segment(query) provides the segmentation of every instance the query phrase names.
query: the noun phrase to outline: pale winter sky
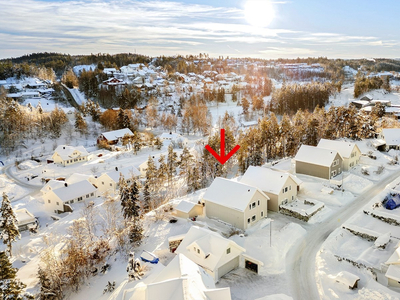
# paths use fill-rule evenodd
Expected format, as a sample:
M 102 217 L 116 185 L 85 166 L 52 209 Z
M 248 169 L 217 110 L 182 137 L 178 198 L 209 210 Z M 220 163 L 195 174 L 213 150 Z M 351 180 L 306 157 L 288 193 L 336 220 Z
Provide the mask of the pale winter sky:
M 202 0 L 153 1 L 125 0 L 108 1 L 100 0 L 39 0 L 0 0 L 0 58 L 16 57 L 25 54 L 36 52 L 57 52 L 75 54 L 135 52 L 151 56 L 164 55 L 207 53 L 211 56 L 252 57 L 268 58 L 289 57 L 326 56 L 330 58 L 400 57 L 400 37 L 398 15 L 400 7 L 400 1 L 345 0 L 330 1 L 312 0 L 275 1 L 261 0 Z

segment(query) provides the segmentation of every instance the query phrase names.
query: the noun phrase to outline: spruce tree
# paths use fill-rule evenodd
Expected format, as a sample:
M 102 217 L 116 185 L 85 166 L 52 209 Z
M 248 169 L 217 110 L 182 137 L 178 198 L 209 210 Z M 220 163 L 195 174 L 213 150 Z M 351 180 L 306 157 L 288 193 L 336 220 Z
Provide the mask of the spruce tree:
M 175 174 L 178 163 L 177 160 L 177 156 L 176 152 L 173 151 L 173 148 L 171 144 L 170 144 L 168 148 L 167 163 L 167 172 L 168 186 L 170 186 L 172 182 L 173 177 Z
M 13 268 L 11 263 L 6 253 L 4 252 L 0 252 L 0 299 L 13 299 L 18 300 L 33 299 L 32 295 L 22 292 L 26 286 L 16 278 L 17 269 Z
M 7 246 L 10 257 L 12 256 L 12 243 L 16 241 L 17 238 L 20 238 L 20 234 L 17 226 L 18 222 L 15 215 L 8 197 L 4 191 L 3 193 L 3 199 L 2 204 L 0 210 L 0 237 Z

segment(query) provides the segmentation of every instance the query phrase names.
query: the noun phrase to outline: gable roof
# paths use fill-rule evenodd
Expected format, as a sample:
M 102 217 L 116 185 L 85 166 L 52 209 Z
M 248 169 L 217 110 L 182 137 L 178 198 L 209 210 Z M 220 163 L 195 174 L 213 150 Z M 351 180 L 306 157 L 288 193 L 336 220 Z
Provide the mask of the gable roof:
M 120 138 L 124 137 L 126 134 L 133 135 L 132 131 L 128 128 L 123 128 L 125 129 L 121 129 L 107 132 L 102 133 L 102 134 L 108 141 L 112 141 L 117 140 Z
M 84 180 L 72 184 L 68 184 L 61 187 L 53 190 L 52 192 L 62 201 L 68 201 L 82 196 L 88 194 L 92 193 L 96 191 L 96 189 L 88 180 Z
M 390 257 L 385 263 L 386 264 L 395 264 L 400 265 L 400 247 L 398 247 L 393 253 Z
M 313 147 L 315 146 L 302 145 L 298 151 L 295 157 L 295 161 L 298 161 L 317 165 L 329 167 L 338 153 L 337 151 L 323 148 Z
M 288 178 L 291 178 L 297 185 L 301 185 L 301 181 L 291 174 L 273 170 L 268 168 L 256 166 L 249 166 L 242 178 L 240 180 L 241 183 L 247 184 L 256 187 L 264 192 L 267 192 L 278 195 L 287 182 Z
M 356 144 L 342 141 L 338 141 L 323 139 L 321 139 L 317 146 L 319 148 L 323 148 L 336 151 L 344 158 L 350 158 L 352 153 L 355 148 L 359 150 L 361 152 L 357 145 Z
M 86 149 L 82 146 L 72 147 L 73 146 L 61 145 L 55 149 L 55 153 L 53 155 L 56 153 L 63 159 L 61 160 L 67 160 L 79 157 L 83 157 L 89 155 L 89 154 Z M 77 155 L 73 155 L 74 151 L 78 151 L 78 153 Z
M 140 173 L 138 169 L 133 166 L 127 166 L 117 171 L 117 170 L 107 172 L 101 175 L 107 174 L 114 182 L 119 182 L 120 176 L 121 175 L 126 179 L 130 178 L 132 176 L 136 177 L 140 176 Z
M 61 187 L 64 186 L 65 182 L 63 181 L 62 181 L 51 179 L 42 187 L 40 191 L 43 193 L 45 193 L 51 190 L 53 190 Z
M 400 128 L 387 128 L 382 130 L 382 133 L 384 137 L 385 141 L 387 145 L 400 145 Z
M 258 191 L 269 200 L 269 197 L 256 187 L 243 183 L 234 181 L 219 177 L 218 176 L 204 194 L 203 199 L 223 206 L 235 209 L 240 211 L 244 211 L 254 194 Z
M 129 300 L 152 300 L 154 299 L 161 300 L 231 300 L 230 289 L 228 288 L 216 289 L 213 278 L 200 267 L 184 255 L 179 253 L 170 263 L 145 286 L 139 284 L 137 287 L 142 290 L 146 289 L 146 293 L 134 293 L 134 298 L 130 297 Z M 141 294 L 141 298 L 137 296 Z
M 186 201 L 187 200 L 182 200 L 176 207 L 175 209 L 179 211 L 181 211 L 185 213 L 188 213 L 197 205 L 201 206 L 200 205 L 200 204 L 192 202 Z
M 196 226 L 192 226 L 183 239 L 181 243 L 175 252 L 184 254 L 186 256 L 191 260 L 202 267 L 211 271 L 215 270 L 222 265 L 227 262 L 226 259 L 230 260 L 234 257 L 237 256 L 246 251 L 246 250 L 238 245 L 233 241 L 225 238 L 215 232 L 201 228 Z M 228 248 L 231 248 L 231 253 L 228 258 L 223 256 Z M 200 254 L 194 252 L 193 246 L 201 250 Z

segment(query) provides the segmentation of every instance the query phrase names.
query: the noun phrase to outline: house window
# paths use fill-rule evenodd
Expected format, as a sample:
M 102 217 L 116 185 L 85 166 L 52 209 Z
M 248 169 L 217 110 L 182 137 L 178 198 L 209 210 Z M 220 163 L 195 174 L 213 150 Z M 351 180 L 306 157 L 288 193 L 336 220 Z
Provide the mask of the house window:
M 284 192 L 282 193 L 285 193 L 285 189 L 281 190 Z
M 59 204 L 59 202 L 56 202 L 57 207 Z
M 254 201 L 252 204 L 252 208 L 255 208 L 256 204 Z
M 57 213 L 57 210 L 54 210 L 55 213 Z
M 288 191 L 288 187 L 285 187 L 285 192 L 287 192 Z
M 110 186 L 112 186 L 112 183 L 110 183 Z
M 71 200 L 71 204 L 74 203 L 74 200 Z
M 87 193 L 86 198 L 89 198 L 90 195 L 88 194 Z
M 89 194 L 92 196 L 94 196 L 94 193 Z
M 264 215 L 263 211 L 261 211 L 261 217 L 265 216 Z
M 250 218 L 249 217 L 247 221 L 248 221 L 249 224 L 250 222 Z
M 82 199 L 82 197 L 78 197 L 78 201 L 81 201 Z
M 252 218 L 252 222 L 256 221 L 256 215 L 253 215 Z
M 200 249 L 197 249 L 197 253 L 200 254 Z
M 291 200 L 293 201 L 294 200 L 294 196 L 292 194 Z
M 102 185 L 104 185 L 104 182 L 102 182 Z
M 51 203 L 51 201 L 52 200 L 48 199 L 48 203 Z
M 194 251 L 196 252 L 196 247 L 194 247 Z
M 251 210 L 251 203 L 249 206 L 249 210 Z
M 229 247 L 226 251 L 226 254 L 230 254 L 231 250 Z
M 337 173 L 335 169 L 334 171 L 331 172 L 332 177 L 335 177 Z
M 291 184 L 289 187 L 289 190 L 291 190 Z
M 69 201 L 66 201 L 65 204 L 69 204 Z
M 260 204 L 260 200 L 258 200 L 258 207 Z

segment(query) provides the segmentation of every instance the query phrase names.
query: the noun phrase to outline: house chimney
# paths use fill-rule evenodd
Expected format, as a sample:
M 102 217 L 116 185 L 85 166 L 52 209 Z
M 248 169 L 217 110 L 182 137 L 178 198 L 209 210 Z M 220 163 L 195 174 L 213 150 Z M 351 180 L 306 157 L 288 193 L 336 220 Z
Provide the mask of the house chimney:
M 115 167 L 115 170 L 118 171 L 118 167 Z
M 66 182 L 64 183 L 65 187 L 68 187 L 68 183 Z
M 65 149 L 65 146 L 63 146 L 63 149 Z

